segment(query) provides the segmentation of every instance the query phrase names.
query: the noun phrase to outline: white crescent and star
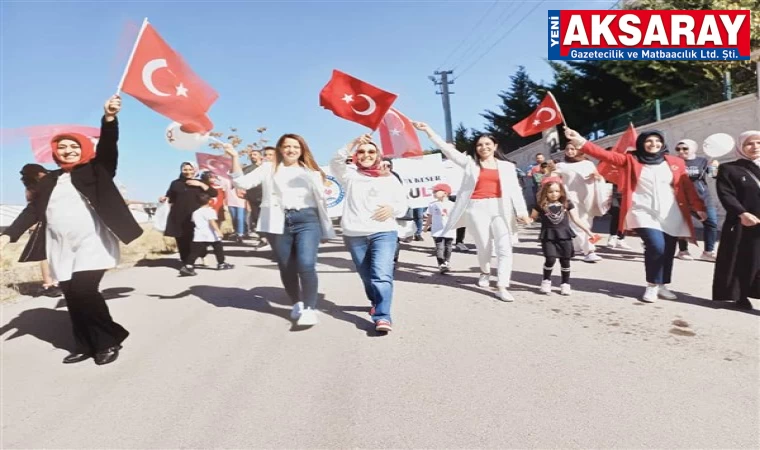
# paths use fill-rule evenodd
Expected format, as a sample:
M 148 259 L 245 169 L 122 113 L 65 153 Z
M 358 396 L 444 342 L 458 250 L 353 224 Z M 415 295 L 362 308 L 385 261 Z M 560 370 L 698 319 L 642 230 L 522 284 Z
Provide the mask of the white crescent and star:
M 172 95 L 161 91 L 153 84 L 153 75 L 156 70 L 168 67 L 167 61 L 162 58 L 149 60 L 142 69 L 142 82 L 147 90 L 154 95 L 161 97 L 166 97 Z M 175 96 L 181 96 L 188 97 L 188 90 L 181 82 L 175 87 L 176 91 Z
M 386 112 L 386 117 L 390 115 L 396 117 L 401 126 L 400 130 L 397 126 L 395 126 L 389 130 L 390 134 L 393 136 L 397 136 L 401 135 L 401 133 L 405 128 L 405 124 L 396 111 L 389 109 L 387 113 Z
M 552 108 L 544 107 L 537 109 L 536 115 L 536 119 L 533 122 L 533 126 L 535 126 L 539 125 L 542 121 L 539 117 L 543 111 L 547 111 L 550 113 L 550 117 L 546 120 L 543 122 L 549 122 L 555 119 L 557 115 L 556 111 Z
M 354 112 L 359 115 L 367 116 L 373 114 L 376 109 L 376 104 L 374 100 L 369 96 L 365 94 L 358 94 L 357 97 L 363 98 L 367 101 L 368 105 L 366 109 L 362 111 L 356 110 L 353 106 L 351 107 Z M 348 94 L 344 94 L 341 100 L 348 104 L 354 102 L 354 95 Z

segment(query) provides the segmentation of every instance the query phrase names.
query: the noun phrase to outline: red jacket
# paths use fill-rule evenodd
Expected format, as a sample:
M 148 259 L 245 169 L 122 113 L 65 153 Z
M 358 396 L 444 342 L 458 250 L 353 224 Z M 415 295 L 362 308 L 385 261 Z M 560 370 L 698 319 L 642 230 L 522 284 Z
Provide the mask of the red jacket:
M 618 226 L 618 231 L 625 231 L 625 222 L 628 212 L 631 208 L 633 192 L 635 191 L 641 172 L 643 164 L 631 153 L 624 154 L 606 150 L 591 142 L 587 142 L 580 150 L 584 153 L 599 160 L 604 161 L 617 167 L 620 171 L 620 182 L 618 189 L 622 196 L 622 200 Z M 680 210 L 689 228 L 692 240 L 696 241 L 696 233 L 691 218 L 691 212 L 704 212 L 706 209 L 687 173 L 684 161 L 678 157 L 666 155 L 665 160 L 673 173 L 673 189 Z

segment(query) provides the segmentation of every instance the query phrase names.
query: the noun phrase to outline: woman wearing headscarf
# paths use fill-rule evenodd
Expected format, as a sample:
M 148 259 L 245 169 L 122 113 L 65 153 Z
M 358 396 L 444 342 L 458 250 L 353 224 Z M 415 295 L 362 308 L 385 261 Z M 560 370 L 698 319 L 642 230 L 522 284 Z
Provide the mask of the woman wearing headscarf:
M 476 243 L 480 272 L 478 286 L 486 288 L 490 285 L 491 260 L 494 246 L 497 254 L 499 299 L 505 302 L 513 302 L 514 298 L 508 289 L 511 281 L 513 257 L 513 244 L 517 242 L 518 220 L 526 224 L 531 222 L 518 180 L 514 164 L 510 163 L 499 149 L 495 136 L 483 135 L 476 138 L 474 146 L 462 153 L 435 133 L 427 124 L 420 122 L 413 122 L 414 127 L 426 133 L 429 139 L 441 149 L 444 155 L 464 170 L 461 188 L 447 224 L 442 234 L 461 226 L 460 220 L 464 219 Z
M 406 188 L 391 174 L 390 165 L 383 162 L 381 152 L 370 136 L 366 134 L 355 139 L 349 144 L 337 151 L 330 164 L 331 171 L 346 188 L 345 205 L 341 221 L 345 244 L 363 283 L 366 295 L 371 304 L 370 312 L 377 331 L 386 333 L 392 330 L 391 310 L 394 282 L 394 258 L 398 244 L 398 233 L 396 219 L 405 216 L 407 209 Z M 345 162 L 348 157 L 352 157 L 356 170 L 349 170 Z
M 172 205 L 168 216 L 164 235 L 168 237 L 175 237 L 182 265 L 180 269 L 180 276 L 191 276 L 190 272 L 186 269 L 186 265 L 193 265 L 195 261 L 188 261 L 193 241 L 194 227 L 192 220 L 192 214 L 200 207 L 199 194 L 205 192 L 212 198 L 217 197 L 217 190 L 200 180 L 195 178 L 198 173 L 198 168 L 194 162 L 186 161 L 181 164 L 179 177 L 171 183 L 165 196 L 158 200 L 163 203 L 167 201 Z
M 715 255 L 714 251 L 718 236 L 717 211 L 707 184 L 707 177 L 710 176 L 714 178 L 717 174 L 717 161 L 710 162 L 707 158 L 697 156 L 698 144 L 690 139 L 683 139 L 677 143 L 675 148 L 676 154 L 685 161 L 687 172 L 698 194 L 706 205 L 707 218 L 703 223 L 704 247 L 701 259 L 707 261 L 715 261 Z M 678 258 L 684 260 L 694 260 L 688 250 L 688 240 L 679 238 L 679 249 Z
M 674 300 L 678 297 L 669 290 L 677 241 L 681 237 L 695 239 L 695 233 L 690 214 L 694 211 L 702 221 L 706 219 L 705 207 L 689 178 L 682 159 L 669 155 L 663 132 L 657 131 L 642 132 L 636 139 L 636 151 L 623 154 L 607 151 L 584 138 L 574 130 L 567 128 L 565 134 L 568 140 L 583 153 L 616 166 L 620 169 L 620 188 L 622 196 L 621 214 L 622 230 L 633 230 L 641 237 L 645 248 L 645 269 L 647 286 L 641 300 L 652 303 L 659 298 Z
M 99 286 L 106 270 L 117 266 L 119 258 L 119 241 L 128 244 L 140 236 L 143 231 L 134 218 L 114 182 L 118 159 L 118 124 L 116 116 L 122 106 L 119 96 L 113 96 L 106 103 L 97 150 L 89 137 L 76 133 L 63 133 L 52 138 L 51 144 L 53 156 L 60 169 L 52 172 L 39 181 L 34 198 L 9 228 L 0 237 L 0 249 L 15 241 L 34 224 L 44 230 L 37 239 L 30 240 L 25 250 L 30 255 L 46 255 L 49 262 L 52 276 L 60 282 L 72 323 L 76 350 L 64 358 L 63 363 L 76 363 L 92 357 L 99 366 L 116 360 L 123 341 L 129 334 L 124 328 L 113 320 Z
M 568 199 L 575 207 L 577 215 L 582 223 L 587 223 L 589 228 L 592 228 L 594 217 L 601 215 L 597 203 L 597 197 L 595 183 L 603 178 L 598 173 L 593 162 L 589 161 L 572 143 L 567 143 L 564 152 L 564 161 L 557 164 L 556 171 L 561 178 L 566 190 Z M 596 247 L 589 240 L 584 232 L 571 220 L 570 227 L 574 233 L 573 244 L 574 250 L 583 254 L 585 262 L 597 262 L 603 259 L 596 254 Z
M 278 139 L 273 162 L 268 161 L 249 173 L 244 175 L 237 152 L 231 144 L 224 144 L 224 152 L 231 157 L 232 165 L 231 174 L 235 187 L 246 190 L 261 185 L 263 198 L 257 228 L 261 232 L 266 233 L 272 247 L 283 285 L 293 304 L 290 316 L 299 326 L 313 326 L 317 324 L 318 279 L 316 268 L 319 242 L 336 237 L 328 214 L 324 191 L 325 175 L 319 167 L 304 138 L 295 134 L 285 134 Z
M 751 310 L 752 306 L 749 298 L 760 298 L 760 129 L 743 132 L 737 139 L 735 152 L 738 160 L 720 165 L 716 181 L 718 197 L 726 212 L 716 263 L 713 282 L 713 300 L 724 301 L 729 300 L 736 301 L 738 307 Z

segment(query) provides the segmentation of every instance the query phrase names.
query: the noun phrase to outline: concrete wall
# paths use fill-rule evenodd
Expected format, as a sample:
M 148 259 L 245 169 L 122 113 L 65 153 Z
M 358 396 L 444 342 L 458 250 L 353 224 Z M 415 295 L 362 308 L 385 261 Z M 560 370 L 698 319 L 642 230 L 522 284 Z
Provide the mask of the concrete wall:
M 751 94 L 685 113 L 657 122 L 638 127 L 636 131 L 659 130 L 665 132 L 666 142 L 672 152 L 675 145 L 680 139 L 689 138 L 700 144 L 699 154 L 703 156 L 701 145 L 705 138 L 714 133 L 726 133 L 735 137 L 743 131 L 760 129 L 760 100 L 757 94 Z M 508 154 L 508 157 L 517 162 L 518 166 L 522 168 L 534 162 L 535 154 L 540 152 L 547 153 L 547 148 L 542 139 Z M 599 139 L 594 142 L 602 147 L 613 146 L 617 141 L 622 132 Z M 721 162 L 730 161 L 736 158 L 731 154 L 719 159 Z M 709 183 L 712 192 L 716 199 L 714 183 L 711 179 Z M 725 212 L 719 207 L 721 223 Z M 574 118 L 568 118 L 570 127 L 574 123 Z

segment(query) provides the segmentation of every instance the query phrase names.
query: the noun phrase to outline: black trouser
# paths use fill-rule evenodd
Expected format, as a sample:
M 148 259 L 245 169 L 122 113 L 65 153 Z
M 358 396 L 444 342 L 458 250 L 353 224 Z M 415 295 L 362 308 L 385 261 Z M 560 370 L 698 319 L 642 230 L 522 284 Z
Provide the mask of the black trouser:
M 182 224 L 181 232 L 179 236 L 175 237 L 176 242 L 181 261 L 185 264 L 193 264 L 194 261 L 188 259 L 190 255 L 194 234 L 194 224 L 190 221 L 189 221 Z
M 464 240 L 465 237 L 466 227 L 461 227 L 456 229 L 456 244 L 462 244 Z
M 561 282 L 568 285 L 570 277 L 570 258 L 559 258 L 561 270 Z M 552 271 L 557 259 L 558 258 L 545 256 L 545 261 L 543 269 L 543 280 L 550 280 Z
M 249 202 L 251 207 L 249 215 L 249 231 L 252 232 L 256 231 L 257 224 L 260 214 L 261 209 L 260 205 L 261 203 L 260 199 L 256 202 Z
M 186 265 L 193 265 L 196 259 L 204 257 L 208 253 L 206 248 L 210 245 L 213 250 L 218 264 L 224 263 L 225 259 L 222 242 L 220 240 L 215 242 L 192 242 L 189 256 Z
M 618 226 L 619 222 L 620 212 L 621 211 L 619 206 L 612 206 L 609 210 L 610 217 L 609 236 L 616 236 L 620 239 L 624 239 L 624 233 L 618 232 Z
M 106 302 L 99 290 L 99 285 L 106 270 L 94 270 L 92 271 L 73 272 L 71 280 L 60 282 L 60 287 L 64 295 L 71 320 L 77 353 L 93 354 L 118 345 L 129 335 L 128 331 L 112 319 Z
M 453 238 L 436 237 L 434 238 L 436 249 L 436 255 L 438 264 L 449 263 L 452 251 L 452 246 Z

